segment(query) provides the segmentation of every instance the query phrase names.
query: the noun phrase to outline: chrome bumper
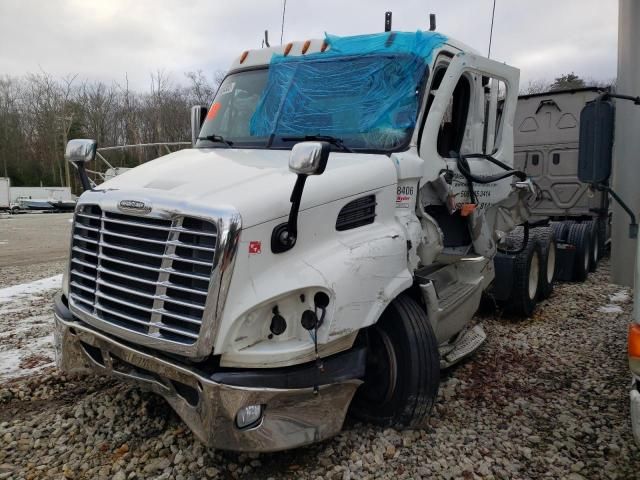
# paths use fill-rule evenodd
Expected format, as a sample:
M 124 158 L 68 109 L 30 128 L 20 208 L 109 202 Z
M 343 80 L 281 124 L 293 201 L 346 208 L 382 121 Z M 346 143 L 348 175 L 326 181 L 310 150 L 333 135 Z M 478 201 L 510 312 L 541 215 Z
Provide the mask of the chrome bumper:
M 632 429 L 636 444 L 640 447 L 640 393 L 638 390 L 638 379 L 634 376 L 633 378 L 631 391 L 630 392 L 630 409 Z
M 353 379 L 319 387 L 318 393 L 314 393 L 313 388 L 282 389 L 238 387 L 215 382 L 192 369 L 135 349 L 95 331 L 72 319 L 64 318 L 56 310 L 54 335 L 57 366 L 67 373 L 109 375 L 123 379 L 163 396 L 200 441 L 214 448 L 237 451 L 266 452 L 288 449 L 323 440 L 336 434 L 341 430 L 348 406 L 361 380 Z M 238 409 L 249 405 L 263 405 L 263 416 L 257 425 L 244 430 L 237 429 L 235 420 Z

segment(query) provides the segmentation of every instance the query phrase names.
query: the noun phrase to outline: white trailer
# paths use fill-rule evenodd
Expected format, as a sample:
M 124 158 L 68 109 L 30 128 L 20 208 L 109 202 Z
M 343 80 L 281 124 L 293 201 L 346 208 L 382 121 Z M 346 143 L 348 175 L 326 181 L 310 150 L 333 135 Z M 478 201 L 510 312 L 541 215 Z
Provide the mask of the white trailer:
M 7 177 L 0 177 L 0 210 L 8 210 L 11 208 L 10 185 L 10 179 Z

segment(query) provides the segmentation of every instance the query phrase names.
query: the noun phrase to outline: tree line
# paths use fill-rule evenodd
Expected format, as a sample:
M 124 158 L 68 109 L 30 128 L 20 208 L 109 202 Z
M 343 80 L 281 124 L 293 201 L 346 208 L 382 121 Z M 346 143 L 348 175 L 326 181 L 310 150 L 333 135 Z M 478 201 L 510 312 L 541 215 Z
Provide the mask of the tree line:
M 0 176 L 9 176 L 13 186 L 66 186 L 64 150 L 66 140 L 76 138 L 92 138 L 97 140 L 99 147 L 148 143 L 190 141 L 190 106 L 198 104 L 209 105 L 223 76 L 219 71 L 209 78 L 200 71 L 187 73 L 182 83 L 173 82 L 165 72 L 159 71 L 151 74 L 149 90 L 143 92 L 130 90 L 126 76 L 124 82 L 108 84 L 100 81 L 83 81 L 74 76 L 56 78 L 44 72 L 18 77 L 0 76 Z M 109 152 L 109 161 L 115 166 L 133 166 L 160 155 L 160 151 L 142 149 L 135 151 L 121 151 Z M 72 171 L 70 187 L 77 192 L 79 186 Z
M 9 176 L 14 186 L 68 186 L 66 167 L 63 154 L 66 140 L 76 138 L 92 138 L 97 140 L 99 147 L 148 143 L 190 141 L 190 105 L 209 105 L 224 74 L 218 71 L 210 79 L 200 71 L 187 73 L 182 83 L 173 82 L 165 72 L 157 71 L 150 76 L 149 91 L 141 92 L 130 89 L 127 81 L 108 84 L 100 81 L 83 81 L 74 76 L 56 78 L 44 72 L 18 77 L 0 76 L 0 176 Z M 612 82 L 606 83 L 585 80 L 571 73 L 555 78 L 554 82 L 542 81 L 530 82 L 520 93 L 533 93 L 591 86 L 610 86 Z M 158 148 L 108 152 L 109 162 L 117 167 L 131 167 L 167 152 Z M 69 177 L 72 190 L 78 192 L 79 186 L 73 171 Z

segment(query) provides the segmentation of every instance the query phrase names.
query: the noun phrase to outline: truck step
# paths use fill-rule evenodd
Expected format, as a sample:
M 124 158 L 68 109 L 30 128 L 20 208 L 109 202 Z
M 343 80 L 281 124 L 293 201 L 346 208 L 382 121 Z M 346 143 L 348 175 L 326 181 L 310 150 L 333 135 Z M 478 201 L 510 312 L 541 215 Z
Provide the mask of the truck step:
M 442 311 L 447 311 L 461 302 L 479 288 L 478 283 L 455 283 L 439 293 L 439 306 Z
M 441 368 L 447 368 L 453 365 L 469 355 L 479 348 L 486 338 L 486 334 L 480 325 L 476 325 L 475 327 L 464 332 L 455 342 L 452 349 L 448 349 L 447 353 L 441 355 L 440 364 Z

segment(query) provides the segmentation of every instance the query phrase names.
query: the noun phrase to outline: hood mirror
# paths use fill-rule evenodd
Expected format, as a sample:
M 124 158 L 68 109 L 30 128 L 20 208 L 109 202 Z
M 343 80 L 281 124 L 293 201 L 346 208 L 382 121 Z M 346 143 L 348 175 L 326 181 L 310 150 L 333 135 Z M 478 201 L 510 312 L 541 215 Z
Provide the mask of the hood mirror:
M 277 225 L 272 232 L 271 241 L 271 248 L 273 253 L 283 253 L 293 248 L 297 239 L 297 219 L 302 196 L 306 180 L 309 175 L 319 175 L 323 173 L 326 167 L 330 151 L 330 144 L 322 141 L 308 141 L 295 144 L 292 149 L 289 160 L 289 170 L 298 175 L 290 199 L 292 205 L 287 222 Z
M 94 139 L 74 139 L 67 142 L 65 153 L 65 159 L 73 164 L 86 163 L 93 161 L 96 157 L 97 143 Z
M 191 108 L 191 125 L 192 147 L 196 144 L 201 128 L 205 120 L 208 111 L 206 107 L 198 105 Z
M 327 162 L 330 150 L 330 146 L 328 142 L 312 141 L 301 142 L 294 145 L 291 151 L 289 162 L 289 167 L 290 171 L 299 175 L 318 175 L 323 173 L 326 167 Z
M 67 143 L 65 151 L 65 159 L 74 165 L 76 168 L 84 191 L 91 189 L 91 183 L 85 168 L 85 164 L 94 160 L 97 153 L 97 144 L 96 140 L 90 139 L 73 139 Z

